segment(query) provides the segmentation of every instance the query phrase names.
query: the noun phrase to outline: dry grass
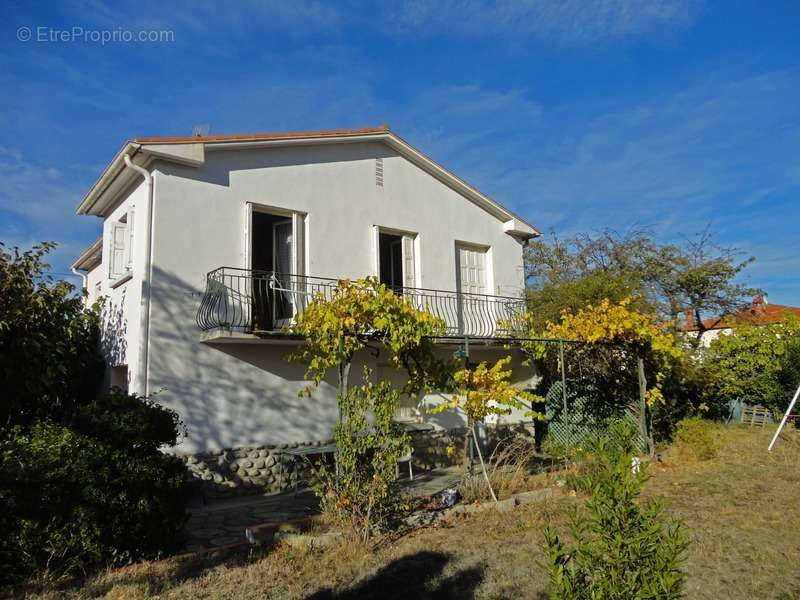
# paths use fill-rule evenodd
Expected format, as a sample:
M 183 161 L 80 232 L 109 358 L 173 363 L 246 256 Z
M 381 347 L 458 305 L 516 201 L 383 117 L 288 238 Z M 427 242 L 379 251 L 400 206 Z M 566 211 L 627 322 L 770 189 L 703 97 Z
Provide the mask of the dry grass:
M 518 492 L 546 487 L 552 484 L 553 476 L 546 474 L 531 474 L 537 463 L 538 452 L 529 436 L 515 436 L 499 443 L 487 461 L 487 474 L 497 498 L 504 499 Z M 459 495 L 466 503 L 491 499 L 485 476 L 477 465 L 474 473 L 465 477 L 459 486 Z
M 559 494 L 545 504 L 523 506 L 509 513 L 482 512 L 441 527 L 421 530 L 394 541 L 383 540 L 370 547 L 350 544 L 318 554 L 283 547 L 261 554 L 176 559 L 141 565 L 95 577 L 81 587 L 41 593 L 41 598 L 143 598 L 157 596 L 164 598 L 461 598 L 544 598 L 548 588 L 547 572 L 542 563 L 541 528 L 547 521 L 563 522 L 565 507 L 578 499 Z M 797 497 L 800 487 L 800 437 L 794 431 L 769 455 L 766 451 L 770 431 L 732 427 L 721 430 L 719 455 L 713 460 L 684 463 L 666 453 L 664 463 L 655 464 L 645 493 L 663 497 L 667 512 L 685 520 L 692 542 L 687 563 L 687 598 L 800 598 L 800 504 Z

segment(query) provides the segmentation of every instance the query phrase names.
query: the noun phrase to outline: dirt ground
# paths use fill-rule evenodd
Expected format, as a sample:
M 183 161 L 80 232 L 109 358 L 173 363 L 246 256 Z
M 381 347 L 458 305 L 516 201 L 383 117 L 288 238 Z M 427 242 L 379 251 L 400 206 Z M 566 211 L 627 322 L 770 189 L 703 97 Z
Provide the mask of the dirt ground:
M 49 598 L 309 598 L 320 599 L 383 598 L 546 598 L 549 586 L 542 545 L 542 527 L 547 522 L 564 523 L 566 508 L 582 500 L 564 491 L 541 503 L 522 506 L 504 514 L 491 510 L 459 518 L 441 526 L 416 531 L 398 539 L 380 539 L 370 546 L 347 544 L 325 551 L 306 551 L 285 547 L 262 551 L 171 559 L 108 572 L 68 588 L 28 591 L 28 597 Z M 662 497 L 666 514 L 683 519 L 692 541 L 684 568 L 687 575 L 686 597 L 703 599 L 800 598 L 800 436 L 792 431 L 770 455 L 766 450 L 771 430 L 732 426 L 719 428 L 720 450 L 718 457 L 702 462 L 676 458 L 667 448 L 662 455 L 663 461 L 652 465 L 645 495 Z

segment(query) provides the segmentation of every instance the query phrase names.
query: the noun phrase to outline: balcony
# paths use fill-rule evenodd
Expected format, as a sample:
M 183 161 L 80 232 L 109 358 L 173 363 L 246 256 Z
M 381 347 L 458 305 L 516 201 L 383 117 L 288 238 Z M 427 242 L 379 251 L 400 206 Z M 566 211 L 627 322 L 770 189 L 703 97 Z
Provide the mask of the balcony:
M 331 299 L 339 280 L 335 279 L 224 267 L 208 272 L 205 291 L 196 317 L 199 328 L 205 332 L 220 330 L 235 333 L 263 336 L 279 334 L 315 298 Z M 406 298 L 411 304 L 440 318 L 445 324 L 447 337 L 504 338 L 514 337 L 523 333 L 523 318 L 526 308 L 524 299 L 519 298 L 428 289 L 404 287 L 395 291 Z

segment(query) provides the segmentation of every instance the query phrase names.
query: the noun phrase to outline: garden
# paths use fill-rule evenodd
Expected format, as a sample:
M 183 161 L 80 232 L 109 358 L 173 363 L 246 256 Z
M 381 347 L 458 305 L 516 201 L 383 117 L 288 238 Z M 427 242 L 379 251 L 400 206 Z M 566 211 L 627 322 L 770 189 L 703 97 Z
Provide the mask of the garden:
M 158 405 L 157 398 L 138 398 L 116 390 L 96 396 L 103 366 L 99 353 L 102 306 L 85 308 L 68 284 L 44 277 L 47 244 L 27 252 L 3 251 L 0 308 L 3 383 L 10 392 L 3 406 L 4 431 L 0 443 L 0 568 L 10 593 L 29 596 L 118 597 L 446 597 L 657 598 L 790 595 L 799 587 L 793 564 L 800 514 L 791 496 L 797 484 L 796 459 L 800 440 L 794 427 L 785 431 L 775 451 L 766 452 L 768 430 L 729 425 L 732 403 L 744 401 L 781 413 L 800 379 L 800 325 L 790 318 L 770 326 L 739 325 L 707 346 L 681 328 L 680 315 L 732 311 L 752 290 L 733 282 L 749 261 L 702 238 L 685 248 L 658 245 L 642 232 L 622 237 L 607 233 L 531 244 L 528 249 L 529 310 L 523 318 L 525 334 L 503 341 L 510 357 L 472 363 L 467 349 L 444 355 L 435 345 L 444 325 L 424 309 L 370 279 L 340 281 L 332 298 L 310 302 L 290 331 L 306 340 L 288 359 L 304 363 L 311 384 L 300 401 L 312 402 L 316 387 L 331 371 L 337 374 L 340 421 L 335 430 L 336 464 L 317 464 L 313 483 L 322 515 L 283 530 L 278 523 L 253 546 L 177 557 L 186 516 L 186 466 L 167 451 L 186 433 L 177 414 Z M 393 419 L 401 400 L 434 392 L 444 395 L 432 413 L 455 410 L 466 416 L 465 438 L 447 449 L 464 465 L 458 486 L 425 499 L 412 499 L 401 491 L 396 465 L 409 451 L 409 436 Z M 401 387 L 379 379 L 368 369 L 351 374 L 355 355 L 365 351 L 379 353 L 405 376 Z M 513 412 L 524 415 L 533 425 L 488 445 L 480 436 L 492 421 Z M 512 347 L 538 375 L 533 389 L 515 388 L 510 358 Z

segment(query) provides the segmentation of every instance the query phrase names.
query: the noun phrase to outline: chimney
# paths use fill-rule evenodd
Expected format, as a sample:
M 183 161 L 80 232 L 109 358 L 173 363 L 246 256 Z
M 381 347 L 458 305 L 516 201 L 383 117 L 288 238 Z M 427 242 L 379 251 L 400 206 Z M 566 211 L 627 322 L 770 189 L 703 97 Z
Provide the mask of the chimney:
M 694 316 L 694 311 L 690 308 L 684 308 L 684 315 L 685 319 L 684 328 L 685 331 L 692 331 L 696 329 L 696 326 Z
M 753 298 L 751 305 L 751 313 L 755 314 L 764 313 L 767 302 L 766 298 L 763 294 L 759 294 Z

